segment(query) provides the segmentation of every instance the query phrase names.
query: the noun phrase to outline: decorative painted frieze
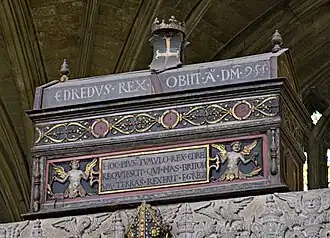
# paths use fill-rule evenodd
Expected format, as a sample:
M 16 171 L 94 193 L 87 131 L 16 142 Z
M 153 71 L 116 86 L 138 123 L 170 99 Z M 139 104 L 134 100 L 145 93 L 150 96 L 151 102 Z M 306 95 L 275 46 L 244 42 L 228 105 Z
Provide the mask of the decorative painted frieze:
M 250 97 L 232 100 L 223 100 L 205 103 L 198 103 L 181 106 L 146 110 L 142 111 L 121 113 L 109 115 L 98 116 L 94 118 L 89 118 L 69 121 L 44 124 L 40 124 L 36 126 L 36 137 L 35 146 L 54 144 L 69 143 L 79 141 L 85 141 L 106 138 L 112 138 L 135 134 L 140 135 L 152 132 L 159 132 L 171 130 L 181 130 L 185 128 L 204 127 L 211 125 L 229 123 L 227 122 L 254 120 L 273 117 L 277 116 L 279 112 L 279 98 L 276 94 L 257 97 Z

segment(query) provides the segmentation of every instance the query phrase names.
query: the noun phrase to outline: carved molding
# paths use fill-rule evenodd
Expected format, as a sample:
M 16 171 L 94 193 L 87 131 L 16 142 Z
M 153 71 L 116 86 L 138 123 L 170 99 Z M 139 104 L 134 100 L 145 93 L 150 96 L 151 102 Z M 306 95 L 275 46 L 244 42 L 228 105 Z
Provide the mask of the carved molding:
M 40 192 L 41 180 L 41 172 L 40 163 L 40 159 L 39 157 L 35 157 L 33 163 L 33 185 L 32 192 L 33 190 L 32 197 L 32 210 L 35 212 L 39 211 L 40 207 L 40 200 L 41 196 Z
M 53 124 L 37 125 L 36 130 L 36 138 L 35 145 L 66 143 L 109 137 L 117 137 L 125 135 L 146 133 L 154 131 L 179 130 L 183 128 L 211 125 L 233 121 L 238 121 L 267 118 L 277 116 L 279 111 L 279 104 L 278 97 L 274 95 L 246 98 L 238 100 L 230 100 L 213 102 L 206 104 L 196 104 L 173 108 L 162 109 L 158 109 L 142 112 L 121 114 L 105 116 L 101 118 L 96 118 Z
M 271 134 L 271 138 L 270 153 L 271 162 L 270 171 L 272 175 L 276 175 L 278 172 L 278 166 L 279 168 L 278 161 L 279 156 L 278 154 L 278 150 L 279 142 L 278 133 L 275 127 L 270 130 Z
M 175 204 L 152 207 L 158 211 L 162 218 L 162 222 L 170 231 L 170 237 L 182 238 L 186 237 L 201 238 L 226 237 L 245 237 L 260 238 L 265 237 L 284 238 L 297 237 L 301 238 L 320 237 L 327 237 L 330 233 L 330 189 L 324 189 L 305 192 L 286 193 L 222 200 L 218 200 Z M 131 223 L 139 212 L 136 208 L 127 210 L 119 210 L 115 212 L 98 214 L 37 220 L 32 222 L 27 221 L 19 223 L 0 224 L 0 237 L 31 237 L 36 238 L 51 237 L 104 238 L 123 238 Z
M 291 134 L 293 138 L 295 138 L 302 148 L 304 148 L 305 140 L 304 130 L 303 129 L 301 125 L 286 103 L 281 104 L 282 108 L 281 110 L 284 123 L 284 124 L 287 128 Z

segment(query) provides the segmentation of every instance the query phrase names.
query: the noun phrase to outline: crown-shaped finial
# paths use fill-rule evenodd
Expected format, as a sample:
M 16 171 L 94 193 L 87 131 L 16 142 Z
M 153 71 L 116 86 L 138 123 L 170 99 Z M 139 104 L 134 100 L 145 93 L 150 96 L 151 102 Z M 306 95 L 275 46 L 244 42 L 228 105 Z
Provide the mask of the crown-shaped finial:
M 156 17 L 151 27 L 152 34 L 153 33 L 160 31 L 178 31 L 183 33 L 184 35 L 185 31 L 185 24 L 184 22 L 180 22 L 173 16 L 171 16 L 168 21 L 168 23 L 166 23 L 164 19 L 161 21 L 157 18 Z
M 61 82 L 67 81 L 68 80 L 68 76 L 70 73 L 70 71 L 66 60 L 65 58 L 61 66 L 60 71 L 61 75 L 62 75 L 60 79 Z
M 283 42 L 281 35 L 280 35 L 278 30 L 276 30 L 272 37 L 271 42 L 273 46 L 272 51 L 274 53 L 278 52 L 281 48 L 281 46 Z

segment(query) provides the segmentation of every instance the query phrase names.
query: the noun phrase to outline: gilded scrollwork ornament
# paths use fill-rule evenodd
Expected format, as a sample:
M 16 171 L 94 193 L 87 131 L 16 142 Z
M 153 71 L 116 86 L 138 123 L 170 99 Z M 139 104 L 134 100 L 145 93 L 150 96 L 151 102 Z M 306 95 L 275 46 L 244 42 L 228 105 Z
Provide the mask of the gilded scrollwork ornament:
M 96 118 L 49 125 L 36 126 L 36 139 L 35 144 L 40 145 L 66 143 L 110 137 L 152 132 L 152 131 L 171 130 L 197 126 L 210 125 L 232 121 L 240 121 L 252 119 L 259 119 L 277 116 L 279 111 L 279 102 L 278 96 L 269 96 L 254 98 L 248 98 L 240 100 L 214 102 L 195 105 L 190 105 L 171 108 L 132 113 L 125 113 L 118 115 L 111 115 L 100 118 Z
M 74 122 L 61 123 L 53 125 L 48 125 L 44 127 L 36 128 L 36 139 L 35 144 L 43 143 L 44 144 L 54 144 L 66 142 L 73 142 L 86 139 L 88 138 L 87 134 L 89 133 L 90 129 L 90 125 L 89 121 L 72 121 Z

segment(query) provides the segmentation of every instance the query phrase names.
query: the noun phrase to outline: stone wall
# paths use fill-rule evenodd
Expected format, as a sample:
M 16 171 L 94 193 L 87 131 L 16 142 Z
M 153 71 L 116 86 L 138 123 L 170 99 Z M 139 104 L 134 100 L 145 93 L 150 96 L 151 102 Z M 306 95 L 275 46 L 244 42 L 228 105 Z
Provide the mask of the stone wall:
M 324 189 L 305 192 L 296 192 L 221 200 L 216 200 L 204 202 L 184 203 L 157 207 L 161 213 L 164 223 L 171 227 L 172 237 L 183 238 L 242 237 L 300 237 L 330 237 L 330 189 Z M 111 213 L 98 214 L 19 222 L 19 223 L 0 224 L 0 238 L 12 238 L 16 237 L 33 238 L 47 237 L 52 238 L 72 237 L 77 238 L 83 237 L 98 238 L 119 238 L 123 237 L 132 217 L 136 215 L 136 209 L 122 210 Z

